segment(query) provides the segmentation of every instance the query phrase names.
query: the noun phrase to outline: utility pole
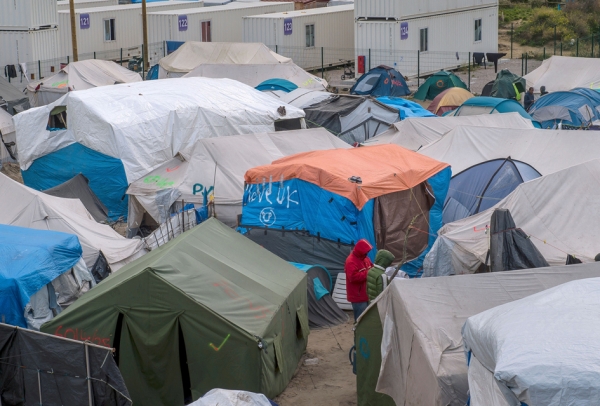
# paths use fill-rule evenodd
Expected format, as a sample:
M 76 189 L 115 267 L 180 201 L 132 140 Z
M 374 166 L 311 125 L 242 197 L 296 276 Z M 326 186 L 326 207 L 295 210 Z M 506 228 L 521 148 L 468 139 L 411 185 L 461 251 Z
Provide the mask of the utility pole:
M 147 13 L 146 0 L 142 0 L 142 4 L 143 34 L 143 61 L 142 76 L 144 79 L 144 73 L 148 68 L 149 62 L 148 43 L 147 20 Z
M 78 61 L 78 53 L 77 42 L 76 25 L 75 4 L 75 0 L 69 0 L 70 15 L 71 31 L 71 36 L 73 56 L 73 61 L 76 62 Z

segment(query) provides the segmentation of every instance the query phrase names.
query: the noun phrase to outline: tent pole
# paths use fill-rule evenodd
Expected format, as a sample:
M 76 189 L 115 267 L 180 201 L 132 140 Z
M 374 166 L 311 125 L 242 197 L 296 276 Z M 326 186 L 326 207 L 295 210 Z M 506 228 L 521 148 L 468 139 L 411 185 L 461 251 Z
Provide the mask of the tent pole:
M 145 79 L 144 71 L 149 67 L 149 56 L 150 58 L 148 47 L 148 41 L 147 18 L 147 11 L 146 0 L 142 0 L 142 19 L 143 41 L 143 60 L 142 75 L 142 79 Z
M 417 53 L 417 78 L 418 84 L 417 82 L 417 87 L 420 87 L 420 50 L 418 50 Z
M 38 369 L 37 373 L 38 379 L 38 383 L 39 399 L 40 405 L 43 405 L 42 397 L 41 382 L 40 370 Z
M 77 38 L 76 27 L 75 4 L 74 6 L 75 0 L 69 0 L 70 19 L 71 37 L 73 56 L 73 61 L 76 62 L 78 61 L 78 55 Z
M 471 52 L 469 52 L 468 69 L 468 86 L 470 92 L 471 76 Z
M 511 41 L 510 56 L 511 54 L 510 59 L 513 59 L 513 37 L 514 27 L 514 23 L 511 23 Z
M 89 406 L 93 406 L 92 392 L 91 383 L 90 373 L 89 356 L 89 352 L 87 342 L 84 342 L 85 349 L 86 363 L 86 368 L 88 392 L 88 400 Z

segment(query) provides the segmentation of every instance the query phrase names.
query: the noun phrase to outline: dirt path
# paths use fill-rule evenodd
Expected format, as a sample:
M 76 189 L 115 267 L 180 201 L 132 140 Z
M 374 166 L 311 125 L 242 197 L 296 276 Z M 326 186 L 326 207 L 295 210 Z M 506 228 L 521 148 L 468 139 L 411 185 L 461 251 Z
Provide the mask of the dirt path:
M 356 377 L 352 372 L 352 367 L 349 362 L 348 357 L 349 350 L 353 345 L 352 320 L 347 323 L 328 329 L 311 330 L 307 350 L 294 377 L 283 393 L 274 400 L 281 406 L 353 406 L 357 405 L 356 388 Z M 308 358 L 318 358 L 320 362 L 316 365 L 307 366 L 303 362 Z

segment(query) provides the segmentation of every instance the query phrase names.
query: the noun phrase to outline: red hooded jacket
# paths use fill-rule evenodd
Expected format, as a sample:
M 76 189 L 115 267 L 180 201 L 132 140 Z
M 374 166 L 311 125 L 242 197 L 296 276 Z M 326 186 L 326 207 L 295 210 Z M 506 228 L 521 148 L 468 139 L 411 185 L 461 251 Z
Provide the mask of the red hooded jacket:
M 371 251 L 372 247 L 369 242 L 363 239 L 358 241 L 353 250 L 346 260 L 345 264 L 346 282 L 347 300 L 351 303 L 367 302 L 368 298 L 366 286 L 367 275 L 369 270 L 373 265 L 367 254 Z

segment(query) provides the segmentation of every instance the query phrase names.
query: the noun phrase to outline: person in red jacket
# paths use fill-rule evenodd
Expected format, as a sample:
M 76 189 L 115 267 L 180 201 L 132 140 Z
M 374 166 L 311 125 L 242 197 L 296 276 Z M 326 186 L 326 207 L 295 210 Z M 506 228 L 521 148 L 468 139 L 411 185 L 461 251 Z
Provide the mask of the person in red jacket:
M 357 243 L 345 262 L 346 286 L 347 299 L 352 305 L 355 322 L 368 306 L 368 296 L 366 286 L 367 275 L 369 270 L 373 265 L 371 261 L 367 256 L 372 249 L 371 244 L 362 238 Z

